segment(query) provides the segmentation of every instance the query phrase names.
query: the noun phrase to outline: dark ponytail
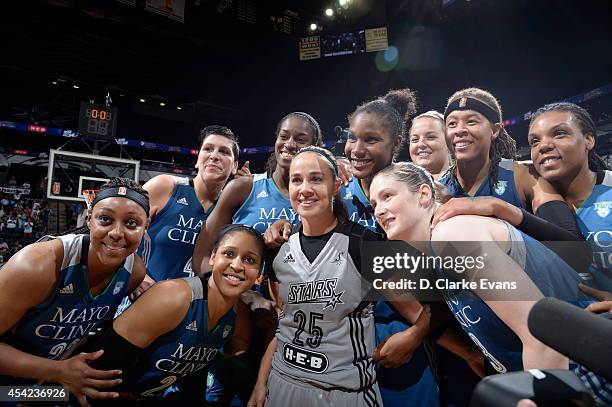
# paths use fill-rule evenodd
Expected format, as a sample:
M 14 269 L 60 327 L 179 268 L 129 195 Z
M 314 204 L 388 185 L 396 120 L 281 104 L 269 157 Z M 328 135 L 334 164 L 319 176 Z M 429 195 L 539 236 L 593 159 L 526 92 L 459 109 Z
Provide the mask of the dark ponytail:
M 399 138 L 400 140 L 392 158 L 396 159 L 406 139 L 407 129 L 407 124 L 411 116 L 415 114 L 417 109 L 417 101 L 416 92 L 409 89 L 390 90 L 386 95 L 364 103 L 358 106 L 348 117 L 349 124 L 360 113 L 368 113 L 376 115 L 382 123 L 388 130 L 393 143 Z

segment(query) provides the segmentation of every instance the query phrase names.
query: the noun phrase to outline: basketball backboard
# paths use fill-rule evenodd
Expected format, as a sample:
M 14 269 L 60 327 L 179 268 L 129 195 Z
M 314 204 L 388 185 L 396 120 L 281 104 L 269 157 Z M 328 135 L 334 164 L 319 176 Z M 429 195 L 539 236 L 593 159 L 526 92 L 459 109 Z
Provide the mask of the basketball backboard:
M 132 179 L 138 183 L 140 166 L 139 161 L 107 156 L 96 155 L 60 150 L 50 150 L 47 187 L 47 198 L 52 200 L 84 202 L 82 190 L 98 190 L 100 186 L 106 182 L 112 177 L 123 177 Z

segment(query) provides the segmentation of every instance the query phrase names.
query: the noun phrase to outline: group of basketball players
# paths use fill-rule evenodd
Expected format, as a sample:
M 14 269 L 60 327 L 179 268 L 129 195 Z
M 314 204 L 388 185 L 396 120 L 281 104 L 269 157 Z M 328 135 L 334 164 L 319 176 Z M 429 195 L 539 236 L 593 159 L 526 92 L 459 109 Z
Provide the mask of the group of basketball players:
M 567 299 L 591 312 L 612 312 L 612 289 L 608 247 L 612 244 L 610 213 L 612 174 L 596 153 L 597 133 L 591 116 L 578 105 L 560 103 L 543 106 L 532 117 L 528 134 L 532 163 L 516 162 L 516 144 L 503 127 L 502 109 L 492 93 L 472 87 L 452 94 L 443 113 L 429 111 L 414 117 L 418 108 L 414 91 L 398 89 L 360 105 L 350 115 L 344 160 L 326 151 L 318 122 L 306 112 L 292 112 L 280 120 L 267 173 L 252 175 L 247 164 L 238 168 L 238 139 L 227 126 L 210 126 L 202 130 L 196 177 L 191 180 L 161 174 L 141 186 L 127 179 L 114 179 L 100 188 L 90 205 L 86 227 L 24 248 L 0 270 L 0 386 L 63 384 L 79 405 L 227 405 L 238 402 L 250 406 L 467 406 L 474 386 L 483 375 L 529 369 L 570 368 L 586 383 L 598 405 L 612 405 L 612 388 L 608 382 L 536 340 L 527 329 L 527 315 L 537 300 L 546 296 Z M 521 298 L 507 290 L 492 298 L 485 290 L 450 287 L 438 291 L 443 301 L 421 301 L 406 290 L 400 298 L 386 291 L 376 302 L 366 294 L 373 280 L 363 259 L 367 250 L 387 240 L 401 241 L 410 255 L 452 255 L 453 247 L 443 243 L 469 241 L 470 254 L 488 256 L 477 276 L 492 282 L 521 281 Z M 586 250 L 572 256 L 540 242 L 569 241 Z M 427 271 L 432 279 L 456 280 L 454 270 L 435 268 Z M 408 140 L 411 162 L 396 162 L 400 149 Z M 462 278 L 476 278 L 469 269 Z

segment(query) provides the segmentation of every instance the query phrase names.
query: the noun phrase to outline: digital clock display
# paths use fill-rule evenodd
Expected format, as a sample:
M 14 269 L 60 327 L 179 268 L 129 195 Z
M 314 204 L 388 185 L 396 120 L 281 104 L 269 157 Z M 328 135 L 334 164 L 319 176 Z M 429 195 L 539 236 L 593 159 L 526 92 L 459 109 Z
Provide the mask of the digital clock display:
M 114 139 L 115 135 L 117 119 L 117 113 L 118 109 L 115 107 L 109 107 L 97 105 L 83 101 L 81 104 L 79 120 L 79 133 L 86 136 L 105 139 Z

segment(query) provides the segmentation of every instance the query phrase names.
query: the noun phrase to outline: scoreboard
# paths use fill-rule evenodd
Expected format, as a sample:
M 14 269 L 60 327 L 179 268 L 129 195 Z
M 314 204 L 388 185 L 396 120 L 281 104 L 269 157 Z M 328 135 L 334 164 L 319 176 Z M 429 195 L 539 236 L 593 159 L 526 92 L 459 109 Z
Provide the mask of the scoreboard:
M 79 120 L 79 133 L 85 136 L 102 139 L 111 140 L 115 138 L 117 120 L 118 108 L 99 105 L 87 102 L 81 102 Z

